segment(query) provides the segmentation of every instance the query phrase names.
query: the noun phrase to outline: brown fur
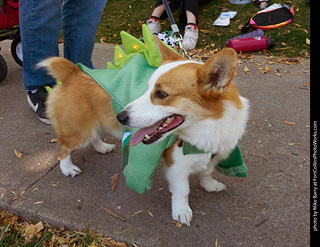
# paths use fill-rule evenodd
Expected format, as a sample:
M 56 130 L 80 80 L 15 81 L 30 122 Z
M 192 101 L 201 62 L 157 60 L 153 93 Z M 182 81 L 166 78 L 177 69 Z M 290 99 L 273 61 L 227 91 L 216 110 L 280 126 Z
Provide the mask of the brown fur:
M 189 121 L 184 128 L 176 129 L 176 134 L 188 141 L 196 139 L 197 147 L 212 152 L 218 149 L 213 145 L 221 143 L 228 146 L 229 138 L 225 138 L 224 142 L 220 140 L 220 135 L 206 129 L 208 123 L 212 123 L 212 119 L 210 119 L 203 124 L 196 121 L 212 118 L 221 118 L 228 106 L 225 102 L 232 104 L 239 109 L 243 107 L 238 92 L 232 80 L 237 62 L 237 55 L 233 49 L 225 49 L 210 59 L 203 65 L 189 61 L 167 66 L 157 74 L 157 81 L 152 81 L 154 88 L 150 95 L 145 95 L 142 101 L 137 100 L 139 109 L 135 114 L 144 117 L 145 108 L 140 107 L 146 98 L 149 106 L 151 100 L 152 104 L 174 107 L 174 111 Z M 77 166 L 73 165 L 70 156 L 71 152 L 87 143 L 91 142 L 98 152 L 104 153 L 112 150 L 114 145 L 107 144 L 96 138 L 98 129 L 102 126 L 114 133 L 122 133 L 122 128 L 115 116 L 112 109 L 110 96 L 90 77 L 74 64 L 62 58 L 51 58 L 42 62 L 38 67 L 45 67 L 52 76 L 62 81 L 62 85 L 57 85 L 49 95 L 47 102 L 48 115 L 58 136 L 61 149 L 61 156 L 60 169 L 64 175 L 73 177 L 82 172 Z M 167 177 L 172 198 L 172 217 L 176 221 L 189 225 L 192 219 L 192 211 L 188 203 L 189 185 L 188 179 L 189 175 L 195 172 L 199 172 L 200 184 L 208 192 L 226 190 L 225 185 L 214 180 L 211 176 L 216 161 L 208 162 L 209 155 L 199 155 L 199 161 L 183 156 L 176 142 L 162 153 L 167 166 Z M 161 43 L 159 39 L 154 37 L 159 49 L 164 63 L 185 59 Z M 236 121 L 231 120 L 234 126 L 239 126 L 236 130 L 240 135 L 230 132 L 230 137 L 240 138 L 244 130 L 244 122 L 247 116 L 244 111 L 238 111 L 241 118 L 238 125 Z M 119 120 L 126 124 L 129 116 L 123 114 Z M 159 116 L 152 111 L 153 119 L 147 123 L 152 124 Z M 221 136 L 226 134 L 230 130 L 226 127 Z M 123 113 L 128 114 L 128 110 L 124 108 Z M 159 113 L 164 115 L 169 112 Z M 160 72 L 164 73 L 158 77 Z
M 80 68 L 64 58 L 53 57 L 46 60 L 43 66 L 48 70 L 48 73 L 58 80 L 62 81 L 62 85 L 58 85 L 54 87 L 47 100 L 47 113 L 58 136 L 59 143 L 61 148 L 61 159 L 66 158 L 74 150 L 86 144 L 101 126 L 105 128 L 116 135 L 120 133 L 122 129 L 113 112 L 112 108 L 110 95 L 103 89 L 89 76 L 83 72 Z M 159 78 L 151 95 L 152 104 L 170 105 L 184 110 L 187 116 L 189 111 L 198 112 L 198 116 L 203 119 L 210 117 L 218 118 L 222 117 L 224 110 L 223 102 L 227 100 L 233 103 L 239 110 L 242 106 L 237 89 L 231 81 L 234 74 L 237 57 L 236 53 L 231 49 L 225 49 L 207 61 L 204 65 L 193 63 L 188 63 L 177 67 L 171 70 Z M 163 64 L 168 62 L 186 59 L 174 52 L 160 41 L 157 36 L 153 36 L 163 59 Z M 165 151 L 164 156 L 167 166 L 171 166 L 173 162 L 172 152 L 175 145 L 173 145 Z M 155 95 L 156 90 L 162 90 L 170 95 L 165 99 L 159 100 Z M 220 78 L 228 78 L 222 83 Z
M 173 154 L 174 149 L 177 144 L 179 140 L 176 140 L 171 146 L 166 149 L 165 150 L 163 154 L 163 157 L 165 161 L 165 163 L 167 167 L 171 167 L 174 163 L 174 159 Z
M 231 81 L 233 77 L 237 60 L 237 56 L 233 50 L 229 49 L 225 49 L 208 60 L 204 65 L 193 63 L 189 63 L 181 65 L 171 70 L 159 78 L 151 95 L 151 100 L 153 104 L 156 104 L 168 106 L 174 106 L 189 111 L 193 109 L 199 113 L 198 115 L 204 118 L 212 117 L 216 119 L 221 118 L 224 112 L 224 101 L 230 101 L 240 110 L 242 106 L 237 88 Z M 164 99 L 158 99 L 156 92 L 160 90 L 170 95 Z M 221 79 L 226 77 L 225 82 Z
M 49 73 L 62 81 L 62 85 L 55 86 L 49 96 L 47 102 L 47 113 L 58 136 L 59 143 L 61 147 L 61 159 L 67 157 L 73 150 L 78 148 L 87 143 L 88 140 L 99 127 L 103 126 L 107 129 L 113 132 L 120 131 L 121 127 L 113 112 L 111 104 L 111 98 L 108 93 L 99 86 L 92 78 L 87 75 L 77 66 L 65 59 L 61 58 L 50 58 L 55 62 L 51 62 L 51 68 Z M 56 71 L 51 74 L 50 71 Z
M 183 57 L 172 49 L 167 46 L 163 45 L 162 41 L 159 39 L 157 35 L 154 35 L 153 37 L 155 41 L 157 47 L 160 53 L 162 60 L 162 64 L 163 64 L 175 61 L 183 60 L 187 60 L 187 58 Z

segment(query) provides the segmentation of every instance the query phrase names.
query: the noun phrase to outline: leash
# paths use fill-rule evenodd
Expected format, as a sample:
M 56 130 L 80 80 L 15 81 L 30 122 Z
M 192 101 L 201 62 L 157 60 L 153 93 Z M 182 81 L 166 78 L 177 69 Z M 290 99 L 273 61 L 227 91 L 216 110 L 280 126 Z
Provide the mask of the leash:
M 174 19 L 170 8 L 167 0 L 162 0 L 164 6 L 171 24 L 171 28 L 173 32 L 174 36 L 175 42 L 178 42 L 180 51 L 179 52 L 182 56 L 186 57 L 191 60 L 191 58 L 187 53 L 186 49 L 184 48 L 183 48 L 182 44 L 183 38 L 179 31 L 179 29 Z

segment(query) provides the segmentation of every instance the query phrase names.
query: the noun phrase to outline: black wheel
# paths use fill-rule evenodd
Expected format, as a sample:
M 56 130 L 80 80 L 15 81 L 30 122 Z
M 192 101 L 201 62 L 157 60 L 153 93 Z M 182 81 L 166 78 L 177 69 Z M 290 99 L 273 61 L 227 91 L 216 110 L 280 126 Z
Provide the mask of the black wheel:
M 23 66 L 23 61 L 22 48 L 21 41 L 20 37 L 15 39 L 14 39 L 11 44 L 11 53 L 14 59 L 18 65 Z
M 3 57 L 0 54 L 0 83 L 4 81 L 7 75 L 7 65 Z

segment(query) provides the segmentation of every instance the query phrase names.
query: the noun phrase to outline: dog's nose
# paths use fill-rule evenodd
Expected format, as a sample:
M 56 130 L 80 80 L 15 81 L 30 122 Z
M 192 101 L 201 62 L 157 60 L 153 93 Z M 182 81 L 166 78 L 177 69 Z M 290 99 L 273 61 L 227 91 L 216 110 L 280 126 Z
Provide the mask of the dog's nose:
M 125 125 L 129 124 L 128 123 L 129 118 L 128 113 L 126 110 L 121 112 L 117 115 L 117 117 L 118 121 L 122 124 Z

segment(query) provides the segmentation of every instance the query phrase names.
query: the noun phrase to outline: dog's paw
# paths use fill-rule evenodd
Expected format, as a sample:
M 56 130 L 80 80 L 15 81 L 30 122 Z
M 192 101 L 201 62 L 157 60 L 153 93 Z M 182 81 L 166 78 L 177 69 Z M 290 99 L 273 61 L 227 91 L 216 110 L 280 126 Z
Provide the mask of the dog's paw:
M 213 179 L 209 179 L 211 180 L 208 180 L 201 182 L 201 186 L 208 192 L 219 192 L 225 190 L 227 190 L 227 188 L 224 184 L 217 181 Z
M 65 176 L 69 176 L 74 177 L 78 175 L 82 172 L 79 167 L 76 167 L 78 166 L 71 164 L 73 165 L 63 166 L 65 167 L 60 167 L 62 172 Z
M 192 219 L 193 215 L 192 216 L 192 211 L 188 204 L 175 204 L 177 205 L 173 205 L 172 210 L 172 216 L 173 220 L 174 220 L 181 223 L 185 224 L 188 226 L 190 226 L 190 223 Z
M 102 142 L 93 146 L 95 147 L 95 148 L 97 152 L 104 154 L 112 152 L 115 148 L 116 146 L 114 144 L 110 144 Z

